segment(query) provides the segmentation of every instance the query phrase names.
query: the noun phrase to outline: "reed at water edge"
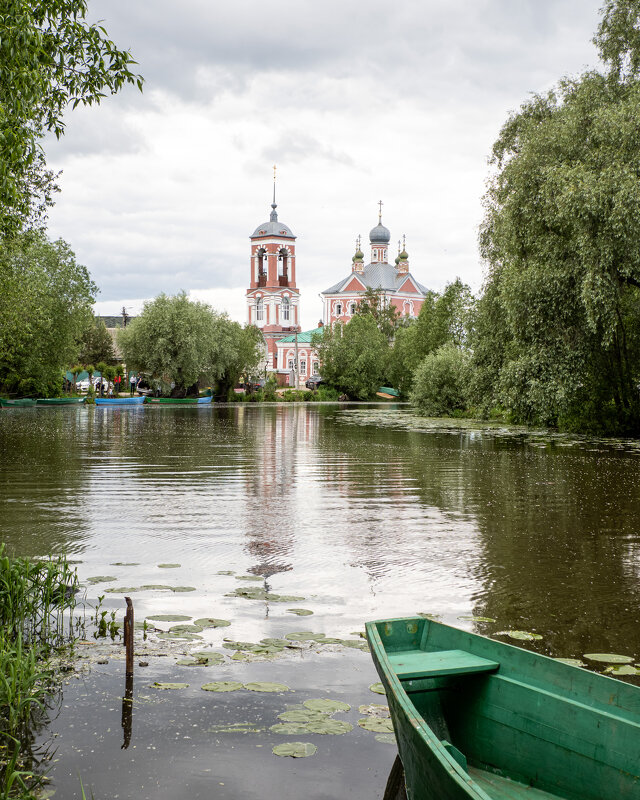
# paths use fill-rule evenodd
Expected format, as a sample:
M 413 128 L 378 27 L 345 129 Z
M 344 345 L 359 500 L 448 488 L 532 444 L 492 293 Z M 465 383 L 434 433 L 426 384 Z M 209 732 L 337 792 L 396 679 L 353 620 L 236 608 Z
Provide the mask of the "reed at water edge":
M 47 700 L 56 690 L 55 674 L 51 662 L 52 656 L 73 643 L 73 616 L 78 586 L 77 574 L 64 557 L 36 560 L 8 556 L 4 544 L 0 544 L 0 800 L 35 798 L 43 778 L 32 771 L 35 765 L 31 745 L 33 740 L 32 727 L 46 715 Z

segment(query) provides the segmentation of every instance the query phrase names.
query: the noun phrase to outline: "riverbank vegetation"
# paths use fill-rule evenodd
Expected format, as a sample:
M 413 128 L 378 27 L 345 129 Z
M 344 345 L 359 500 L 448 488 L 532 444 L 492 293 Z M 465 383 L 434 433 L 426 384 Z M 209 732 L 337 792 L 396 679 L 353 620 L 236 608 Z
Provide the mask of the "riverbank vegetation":
M 52 657 L 69 646 L 73 639 L 73 614 L 78 583 L 76 572 L 64 558 L 41 561 L 10 557 L 0 544 L 0 739 L 0 797 L 31 798 L 41 779 L 34 774 L 38 759 L 32 749 L 35 731 L 41 723 L 46 721 L 48 704 L 57 687 Z

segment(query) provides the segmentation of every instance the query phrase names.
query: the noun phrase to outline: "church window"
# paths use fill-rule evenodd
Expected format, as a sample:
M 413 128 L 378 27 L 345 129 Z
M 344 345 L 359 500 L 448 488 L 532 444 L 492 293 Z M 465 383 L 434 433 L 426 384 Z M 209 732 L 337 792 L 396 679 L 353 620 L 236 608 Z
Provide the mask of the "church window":
M 336 316 L 341 316 L 342 314 L 342 305 L 341 303 L 337 303 L 336 306 Z
M 354 302 L 353 301 L 350 305 L 350 313 L 352 316 L 355 315 L 356 311 L 356 303 Z
M 318 361 L 314 361 L 313 364 L 313 374 L 319 374 L 319 363 Z
M 282 317 L 283 321 L 289 321 L 290 317 L 290 303 L 288 298 L 284 297 L 282 300 L 282 306 L 281 304 L 282 312 Z
M 294 370 L 294 359 L 288 359 L 288 368 L 290 371 Z
M 300 371 L 301 375 L 306 375 L 306 360 L 302 359 L 300 361 Z
M 264 318 L 264 307 L 263 302 L 260 297 L 256 302 L 256 320 L 261 322 Z

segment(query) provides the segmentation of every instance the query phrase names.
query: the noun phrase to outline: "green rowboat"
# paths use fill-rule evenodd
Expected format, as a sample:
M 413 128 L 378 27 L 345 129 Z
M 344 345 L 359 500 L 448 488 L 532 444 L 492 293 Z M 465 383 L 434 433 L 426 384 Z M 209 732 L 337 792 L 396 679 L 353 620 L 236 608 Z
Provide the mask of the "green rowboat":
M 32 398 L 0 398 L 0 407 L 6 407 L 10 408 L 15 407 L 31 407 L 36 405 L 36 399 Z
M 37 406 L 51 406 L 74 405 L 79 405 L 85 402 L 85 397 L 71 397 L 67 398 L 37 398 Z
M 210 404 L 212 400 L 212 396 L 206 396 L 202 397 L 182 398 L 165 398 L 147 397 L 147 403 L 151 405 L 203 405 Z
M 366 623 L 367 639 L 388 699 L 409 800 L 640 800 L 640 687 L 571 666 L 547 657 L 418 617 Z

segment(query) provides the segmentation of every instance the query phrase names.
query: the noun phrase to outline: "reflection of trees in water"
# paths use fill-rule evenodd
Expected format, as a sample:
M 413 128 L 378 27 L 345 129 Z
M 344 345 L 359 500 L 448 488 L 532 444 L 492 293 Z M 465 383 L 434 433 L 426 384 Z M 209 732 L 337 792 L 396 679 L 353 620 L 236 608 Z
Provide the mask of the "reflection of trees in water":
M 564 655 L 598 649 L 640 653 L 638 568 L 640 497 L 637 488 L 637 465 L 633 458 L 602 446 L 605 452 L 589 453 L 589 445 L 563 448 L 561 440 L 544 448 L 533 447 L 527 437 L 499 437 L 471 432 L 427 434 L 351 425 L 323 426 L 317 445 L 326 459 L 325 476 L 343 496 L 376 499 L 382 492 L 397 498 L 397 519 L 386 518 L 369 532 L 346 525 L 347 536 L 358 534 L 354 548 L 359 554 L 370 547 L 371 556 L 362 564 L 374 572 L 383 567 L 395 549 L 402 550 L 407 533 L 401 526 L 402 504 L 418 502 L 424 514 L 433 516 L 433 524 L 447 523 L 453 552 L 461 526 L 470 525 L 478 532 L 470 548 L 468 536 L 461 536 L 459 564 L 481 587 L 473 613 L 494 618 L 499 622 L 490 629 L 523 628 L 545 634 L 540 649 Z
M 87 482 L 85 463 L 85 446 L 90 434 L 90 420 L 85 409 L 61 408 L 33 408 L 1 413 L 0 422 L 0 535 L 11 551 L 24 556 L 70 553 L 79 550 L 86 535 L 86 523 L 83 516 Z

